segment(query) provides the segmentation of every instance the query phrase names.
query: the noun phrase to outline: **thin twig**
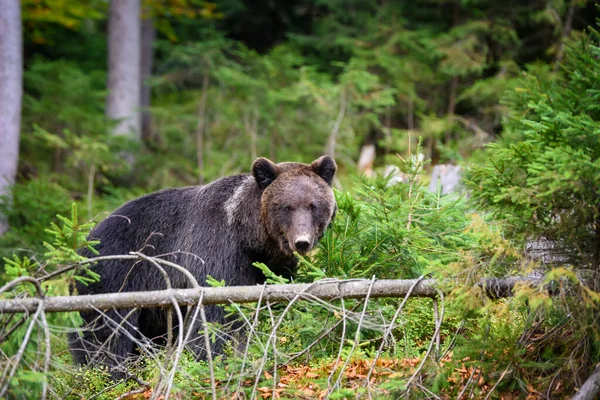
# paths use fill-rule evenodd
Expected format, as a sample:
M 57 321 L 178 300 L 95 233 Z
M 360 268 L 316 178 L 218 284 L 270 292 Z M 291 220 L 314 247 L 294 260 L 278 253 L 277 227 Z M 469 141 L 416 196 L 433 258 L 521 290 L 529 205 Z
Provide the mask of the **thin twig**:
M 240 392 L 241 383 L 244 372 L 246 362 L 248 357 L 248 353 L 250 345 L 252 334 L 254 334 L 258 321 L 260 307 L 266 287 L 266 281 L 262 288 L 259 298 L 255 313 L 253 322 L 250 326 L 251 335 L 248 335 L 241 366 L 240 368 L 239 377 L 236 387 L 236 393 Z
M 291 362 L 300 357 L 308 352 L 326 336 L 330 334 L 334 330 L 343 322 L 344 318 L 342 318 L 336 322 L 336 323 L 326 330 L 316 339 L 307 346 L 302 350 L 295 354 L 285 362 L 282 366 L 289 365 Z M 351 311 L 352 312 L 356 311 L 360 305 L 360 303 L 354 307 Z M 341 300 L 343 301 L 343 297 Z
M 378 360 L 381 355 L 384 346 L 387 338 L 391 333 L 394 327 L 395 323 L 401 312 L 406 302 L 410 296 L 415 287 L 424 279 L 424 275 L 421 275 L 415 282 L 408 291 L 402 302 L 396 310 L 392 318 L 388 327 L 385 332 L 381 342 L 378 350 L 375 356 L 370 368 L 365 381 L 367 386 L 372 374 Z
M 327 393 L 331 393 L 332 389 L 331 380 L 333 377 L 341 359 L 346 335 L 347 322 L 345 305 L 344 298 L 341 298 L 342 310 L 342 334 L 340 340 L 340 345 L 338 350 L 338 354 L 336 358 L 335 363 L 332 367 L 327 382 L 328 389 Z
M 217 399 L 216 389 L 216 385 L 214 372 L 214 368 L 209 336 L 208 329 L 208 325 L 204 309 L 204 307 L 200 301 L 199 303 L 200 313 L 202 322 L 204 327 L 204 338 L 205 342 L 207 359 L 209 366 L 210 376 L 211 382 L 212 396 L 213 400 Z
M 45 400 L 47 396 L 48 386 L 48 382 L 49 368 L 51 360 L 51 339 L 49 327 L 46 318 L 45 313 L 43 310 L 40 314 L 40 322 L 43 328 L 44 334 L 45 349 L 43 369 L 43 374 L 45 378 L 42 383 L 42 394 L 41 399 Z
M 139 255 L 144 253 L 136 252 L 130 252 L 130 255 L 119 255 L 99 256 L 80 261 L 80 262 L 70 265 L 48 274 L 38 279 L 39 282 L 43 282 L 50 279 L 54 278 L 54 277 L 69 271 L 89 264 L 93 264 L 100 261 L 117 260 L 136 260 L 140 259 Z M 162 259 L 157 256 L 153 257 L 145 256 L 149 259 L 154 259 L 157 263 L 175 268 L 182 273 L 192 282 L 197 282 L 194 276 L 186 269 L 175 263 Z M 164 255 L 181 254 L 191 255 L 197 257 L 196 255 L 190 253 L 179 251 L 175 251 Z M 200 258 L 202 262 L 204 261 Z
M 369 301 L 371 290 L 375 281 L 375 276 L 373 276 L 371 280 L 371 284 L 364 300 L 364 306 L 362 311 L 360 320 L 359 320 L 356 332 L 354 341 L 349 353 L 346 358 L 345 362 L 332 389 L 333 390 L 339 386 L 343 372 L 346 368 L 350 361 L 352 355 L 357 346 L 360 340 L 361 328 Z
M 463 396 L 466 391 L 469 387 L 475 375 L 476 371 L 478 371 L 478 368 L 473 368 L 470 375 L 466 382 L 461 391 L 458 395 L 457 398 L 458 400 L 462 399 Z
M 415 377 L 419 374 L 434 345 L 436 338 L 439 333 L 441 329 L 441 325 L 442 323 L 445 310 L 444 300 L 444 296 L 442 291 L 438 290 L 438 294 L 442 305 L 441 309 L 439 322 L 436 326 L 434 335 L 432 338 L 429 346 L 426 353 L 422 359 L 419 365 L 411 377 L 404 387 L 409 388 L 411 383 Z
M 165 390 L 164 397 L 166 399 L 168 399 L 172 386 L 177 368 L 178 363 L 180 356 L 183 352 L 185 343 L 184 342 L 184 319 L 180 308 L 175 299 L 172 299 L 173 308 L 177 314 L 178 320 L 178 344 L 177 349 L 171 368 L 171 372 L 167 380 L 167 386 Z M 152 399 L 157 399 L 161 396 L 158 396 L 159 391 L 157 389 L 153 394 Z M 165 359 L 168 364 L 169 355 Z
M 273 382 L 272 396 L 272 400 L 276 400 L 276 390 L 278 381 L 277 380 L 277 349 L 276 344 L 277 340 L 272 340 L 273 352 L 273 372 L 272 376 Z M 274 324 L 275 320 L 272 309 L 270 304 L 271 303 L 267 301 L 266 305 L 269 312 L 270 319 L 272 324 Z
M 140 394 L 145 392 L 148 388 L 149 387 L 144 387 L 140 388 L 128 391 L 115 398 L 115 400 L 121 400 L 126 399 L 136 394 Z
M 300 299 L 303 293 L 298 293 L 287 305 L 280 316 L 277 322 L 273 328 L 265 346 L 265 349 L 268 349 L 270 344 L 272 340 L 275 340 L 276 333 L 285 316 L 298 299 Z M 255 382 L 252 393 L 251 398 L 255 397 L 259 381 L 266 362 L 266 357 L 263 357 L 259 368 L 257 372 Z M 305 290 L 308 290 L 318 283 L 315 282 L 307 286 Z
M 485 398 L 485 400 L 488 400 L 490 397 L 492 393 L 496 388 L 505 376 L 509 370 L 512 365 L 512 361 L 511 361 L 501 375 L 494 385 L 490 390 Z
M 0 338 L 0 343 L 2 343 L 15 331 L 29 318 L 29 314 L 24 314 L 19 320 L 10 327 L 8 331 L 3 334 Z M 11 317 L 15 315 L 14 313 Z M 7 322 L 6 325 L 8 324 Z
M 436 298 L 433 298 L 433 308 L 434 320 L 435 326 L 438 326 L 438 323 L 441 325 L 441 322 L 438 322 L 440 315 L 439 317 L 438 303 Z M 438 331 L 438 335 L 436 336 L 435 349 L 435 357 L 436 361 L 439 361 L 441 341 L 441 336 Z
M 31 334 L 36 323 L 37 318 L 43 310 L 43 301 L 39 299 L 38 308 L 33 317 L 23 338 L 18 350 L 13 359 L 12 364 L 12 368 L 7 369 L 0 382 L 1 383 L 0 390 L 0 398 L 4 398 L 5 395 L 10 385 L 13 376 L 22 358 L 29 341 Z M 10 370 L 7 374 L 5 373 Z
M 15 287 L 20 284 L 25 282 L 30 283 L 35 287 L 38 298 L 44 298 L 45 294 L 41 286 L 40 280 L 29 276 L 22 276 L 11 281 L 6 284 L 0 288 L 0 293 L 5 292 Z

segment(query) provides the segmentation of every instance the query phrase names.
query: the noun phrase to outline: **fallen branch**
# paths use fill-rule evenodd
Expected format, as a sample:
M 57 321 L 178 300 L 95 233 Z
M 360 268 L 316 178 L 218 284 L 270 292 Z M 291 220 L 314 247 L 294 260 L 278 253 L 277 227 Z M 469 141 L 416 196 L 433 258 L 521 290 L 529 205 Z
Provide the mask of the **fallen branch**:
M 303 299 L 317 298 L 328 300 L 339 298 L 362 298 L 367 294 L 371 281 L 367 280 L 324 280 L 310 284 L 295 284 L 256 286 L 208 287 L 193 289 L 171 289 L 156 291 L 111 293 L 75 296 L 64 296 L 48 297 L 43 300 L 45 312 L 84 311 L 129 308 L 143 308 L 172 306 L 172 299 L 180 305 L 196 305 L 202 297 L 202 304 L 206 305 L 215 304 L 257 302 L 262 295 L 263 301 L 288 301 L 294 299 L 300 292 Z M 377 280 L 373 285 L 370 297 L 401 297 L 405 295 L 413 284 L 414 280 Z M 40 302 L 39 298 L 27 298 L 0 301 L 0 314 L 31 312 L 35 312 Z M 423 280 L 413 291 L 412 295 L 418 297 L 435 297 L 434 280 Z
M 484 291 L 486 296 L 492 299 L 506 298 L 512 296 L 514 288 L 517 283 L 529 283 L 535 285 L 539 285 L 542 281 L 542 277 L 532 276 L 514 276 L 516 277 L 498 278 L 490 278 L 484 279 L 478 284 Z
M 327 279 L 309 284 L 294 284 L 257 286 L 207 287 L 187 289 L 171 289 L 156 291 L 111 293 L 75 296 L 64 296 L 0 300 L 0 314 L 31 313 L 36 311 L 42 300 L 44 312 L 60 312 L 131 308 L 170 307 L 173 301 L 182 306 L 196 305 L 201 298 L 203 305 L 258 302 L 261 297 L 265 301 L 289 301 L 300 295 L 300 300 L 319 298 L 325 300 L 344 298 L 364 298 L 369 291 L 371 280 L 338 280 Z M 435 279 L 427 279 L 415 284 L 416 280 L 377 280 L 373 282 L 370 298 L 397 297 L 405 297 L 414 285 L 414 288 L 410 295 L 414 297 L 426 297 L 433 298 L 437 296 Z M 530 278 L 514 277 L 502 279 L 487 279 L 478 285 L 484 288 L 487 296 L 494 298 L 510 296 L 516 282 L 538 282 Z
M 598 364 L 596 368 L 579 390 L 572 398 L 572 400 L 590 400 L 597 399 L 597 396 L 600 392 L 600 364 Z

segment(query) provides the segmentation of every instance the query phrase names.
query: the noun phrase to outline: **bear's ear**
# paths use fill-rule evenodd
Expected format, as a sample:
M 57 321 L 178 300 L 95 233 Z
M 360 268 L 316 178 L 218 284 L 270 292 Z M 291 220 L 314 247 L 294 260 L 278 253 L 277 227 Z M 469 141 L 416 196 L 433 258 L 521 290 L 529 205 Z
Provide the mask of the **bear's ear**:
M 265 158 L 259 158 L 254 161 L 252 168 L 252 173 L 260 189 L 264 189 L 276 179 L 277 175 L 277 168 L 276 164 Z
M 337 167 L 335 162 L 331 156 L 325 155 L 316 160 L 311 163 L 311 166 L 314 172 L 327 182 L 329 186 L 331 186 Z

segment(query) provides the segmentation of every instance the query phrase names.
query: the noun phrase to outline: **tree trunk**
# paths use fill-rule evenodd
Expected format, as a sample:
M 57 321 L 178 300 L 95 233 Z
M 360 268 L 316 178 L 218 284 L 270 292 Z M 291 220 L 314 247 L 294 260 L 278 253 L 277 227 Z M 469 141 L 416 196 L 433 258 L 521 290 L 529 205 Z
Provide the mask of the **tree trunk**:
M 259 114 L 257 108 L 252 108 L 244 115 L 244 124 L 245 128 L 249 135 L 250 145 L 250 156 L 251 160 L 255 160 L 258 156 L 258 135 L 257 131 L 258 127 L 258 122 Z
M 448 117 L 452 117 L 455 113 L 456 109 L 456 101 L 458 89 L 459 79 L 459 75 L 454 75 L 451 79 L 450 83 L 448 99 L 448 105 L 446 113 Z M 456 27 L 459 23 L 460 19 L 459 11 L 460 13 L 460 5 L 458 2 L 454 2 L 453 8 L 452 27 Z M 452 139 L 452 131 L 447 131 L 445 134 L 444 143 L 448 144 Z
M 593 250 L 594 254 L 593 263 L 593 268 L 598 272 L 600 272 L 600 217 L 595 218 L 595 237 L 594 246 L 595 248 Z M 600 204 L 597 206 L 599 211 L 600 209 Z
M 553 71 L 556 72 L 564 56 L 564 42 L 571 32 L 574 17 L 575 9 L 575 0 L 572 0 L 569 6 L 563 27 L 563 32 L 561 36 L 557 51 L 555 65 L 554 63 Z
M 117 309 L 136 307 L 142 308 L 171 306 L 174 301 L 183 306 L 195 305 L 201 298 L 203 305 L 242 303 L 262 301 L 287 301 L 297 298 L 311 301 L 317 298 L 325 300 L 359 298 L 384 298 L 405 297 L 409 292 L 411 297 L 421 297 L 436 298 L 440 292 L 437 288 L 439 284 L 433 279 L 385 279 L 377 280 L 357 279 L 345 280 L 325 279 L 314 283 L 211 287 L 199 287 L 188 289 L 170 289 L 153 291 L 108 293 L 70 296 L 47 296 L 42 299 L 45 312 L 60 312 Z M 475 285 L 485 288 L 486 295 L 493 299 L 508 297 L 512 296 L 515 285 L 522 282 L 529 283 L 537 286 L 541 284 L 541 279 L 526 277 L 510 277 L 508 278 L 484 278 Z M 14 299 L 0 300 L 0 315 L 35 312 L 40 304 L 40 298 L 18 298 Z M 5 291 L 25 281 L 35 283 L 41 292 L 41 285 L 32 277 L 20 277 L 1 288 Z M 97 257 L 101 259 L 140 259 L 137 255 Z M 161 265 L 168 261 L 157 258 L 149 258 Z
M 577 393 L 572 397 L 572 400 L 590 400 L 597 399 L 600 392 L 600 364 L 598 364 L 594 371 L 586 381 L 581 387 Z
M 140 68 L 141 48 L 140 39 L 141 33 L 140 0 L 112 0 L 110 6 L 108 28 L 108 88 L 109 92 L 106 108 L 106 115 L 110 118 L 118 121 L 113 131 L 114 135 L 127 135 L 135 139 L 139 139 L 141 134 L 140 123 Z
M 7 0 L 3 2 L 0 14 L 0 196 L 9 196 L 16 178 L 18 162 L 21 113 L 23 58 L 22 49 L 22 35 L 20 5 L 19 0 Z M 8 229 L 7 222 L 0 215 L 0 236 Z
M 152 130 L 152 122 L 151 113 L 149 109 L 151 105 L 151 88 L 148 82 L 152 74 L 153 58 L 154 54 L 153 49 L 153 45 L 156 35 L 156 31 L 152 16 L 142 19 L 141 46 L 141 105 L 142 109 L 141 122 L 141 137 L 146 142 L 152 140 L 153 133 Z
M 197 163 L 199 171 L 199 184 L 203 185 L 205 181 L 204 160 L 204 134 L 206 123 L 206 108 L 209 84 L 210 84 L 210 76 L 205 72 L 202 82 L 202 92 L 198 112 L 198 121 L 196 129 L 196 141 Z
M 340 105 L 337 117 L 333 127 L 330 133 L 325 149 L 325 154 L 329 155 L 334 158 L 335 154 L 335 149 L 337 141 L 337 136 L 346 112 L 347 94 L 346 89 L 342 87 L 340 98 Z

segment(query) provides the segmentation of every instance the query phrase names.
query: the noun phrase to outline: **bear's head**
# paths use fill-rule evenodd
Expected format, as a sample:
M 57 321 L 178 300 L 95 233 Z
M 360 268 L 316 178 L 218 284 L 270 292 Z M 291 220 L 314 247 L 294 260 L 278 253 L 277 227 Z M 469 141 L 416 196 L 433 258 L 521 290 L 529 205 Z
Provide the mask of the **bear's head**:
M 268 234 L 278 242 L 282 251 L 289 254 L 295 251 L 303 254 L 313 249 L 334 216 L 336 209 L 335 199 L 331 186 L 337 167 L 335 161 L 329 156 L 323 156 L 309 164 L 286 162 L 276 164 L 265 158 L 259 158 L 253 163 L 252 172 L 258 186 L 262 192 L 261 199 L 261 216 Z

